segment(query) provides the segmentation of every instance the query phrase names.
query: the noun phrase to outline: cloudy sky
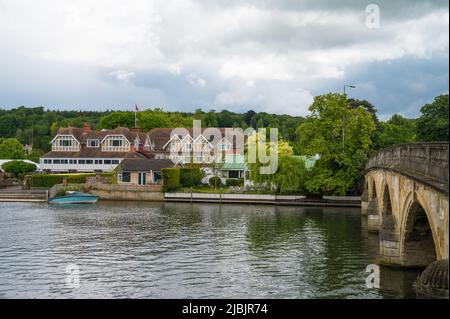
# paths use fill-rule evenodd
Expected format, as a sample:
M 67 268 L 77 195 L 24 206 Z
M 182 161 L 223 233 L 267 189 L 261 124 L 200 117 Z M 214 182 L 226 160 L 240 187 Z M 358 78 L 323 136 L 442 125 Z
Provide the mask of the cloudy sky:
M 239 111 L 249 110 L 306 115 L 313 96 L 331 92 L 342 92 L 344 83 L 357 86 L 347 92 L 350 96 L 369 100 L 377 107 L 382 118 L 398 113 L 411 117 L 417 116 L 421 105 L 449 90 L 449 9 L 447 0 L 428 1 L 398 0 L 375 1 L 345 0 L 226 0 L 176 0 L 91 1 L 31 0 L 0 0 L 0 107 L 9 108 L 22 105 L 66 109 L 131 109 L 135 103 L 143 107 L 162 107 L 167 110 L 191 111 L 197 108 Z M 365 10 L 372 1 L 379 7 L 379 21 L 375 11 Z

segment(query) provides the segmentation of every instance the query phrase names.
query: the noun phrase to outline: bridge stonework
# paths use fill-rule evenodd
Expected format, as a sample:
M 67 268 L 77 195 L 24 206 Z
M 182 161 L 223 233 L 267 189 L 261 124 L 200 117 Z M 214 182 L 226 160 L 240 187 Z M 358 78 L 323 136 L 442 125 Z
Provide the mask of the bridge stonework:
M 362 213 L 368 214 L 368 231 L 379 232 L 380 242 L 380 263 L 410 267 L 423 267 L 436 260 L 448 259 L 449 243 L 449 212 L 448 189 L 448 143 L 439 142 L 402 145 L 392 147 L 378 152 L 368 160 L 365 169 L 365 188 L 362 198 Z

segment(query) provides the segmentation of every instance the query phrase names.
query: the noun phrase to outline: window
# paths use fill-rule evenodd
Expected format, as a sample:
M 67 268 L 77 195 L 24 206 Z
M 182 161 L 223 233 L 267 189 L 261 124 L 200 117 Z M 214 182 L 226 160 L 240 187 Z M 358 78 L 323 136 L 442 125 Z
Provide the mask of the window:
M 55 164 L 60 164 L 61 162 L 62 161 L 58 159 L 54 159 L 53 162 Z
M 119 160 L 112 160 L 111 163 L 114 164 L 119 164 Z
M 111 160 L 104 160 L 104 164 L 111 164 Z
M 131 180 L 131 173 L 129 172 L 122 172 L 118 174 L 118 180 L 121 182 L 125 183 L 129 183 Z
M 115 147 L 121 147 L 122 145 L 122 140 L 120 139 L 116 139 L 112 140 L 112 146 Z
M 68 164 L 68 160 L 64 159 L 62 161 L 61 159 L 61 164 Z
M 70 161 L 69 159 L 69 164 L 77 164 L 77 160 L 71 159 Z
M 71 147 L 72 145 L 72 140 L 70 140 L 60 139 L 59 142 L 59 146 L 64 147 Z
M 86 160 L 86 164 L 93 164 L 93 160 Z
M 86 160 L 84 160 L 80 159 L 79 161 L 78 159 L 78 164 L 85 164 L 86 162 Z
M 126 140 L 124 136 L 120 135 L 108 135 L 102 144 L 102 150 L 105 151 L 129 151 L 130 149 L 130 143 Z
M 79 144 L 75 138 L 73 136 L 69 135 L 58 135 L 54 140 L 52 143 L 52 150 L 57 151 L 78 151 L 79 149 Z
M 102 164 L 103 162 L 103 160 L 95 160 L 94 163 L 97 164 Z
M 99 147 L 99 140 L 97 139 L 88 139 L 87 142 L 87 147 L 90 148 L 94 148 Z

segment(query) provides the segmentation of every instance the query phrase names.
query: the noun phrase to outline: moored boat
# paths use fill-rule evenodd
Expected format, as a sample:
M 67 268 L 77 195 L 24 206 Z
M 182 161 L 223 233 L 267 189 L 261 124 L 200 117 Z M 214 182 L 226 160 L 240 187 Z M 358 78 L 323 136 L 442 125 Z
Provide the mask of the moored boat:
M 88 193 L 79 192 L 73 191 L 75 192 L 66 192 L 65 196 L 56 197 L 48 199 L 48 203 L 55 204 L 89 204 L 96 203 L 98 200 L 98 196 L 93 195 Z

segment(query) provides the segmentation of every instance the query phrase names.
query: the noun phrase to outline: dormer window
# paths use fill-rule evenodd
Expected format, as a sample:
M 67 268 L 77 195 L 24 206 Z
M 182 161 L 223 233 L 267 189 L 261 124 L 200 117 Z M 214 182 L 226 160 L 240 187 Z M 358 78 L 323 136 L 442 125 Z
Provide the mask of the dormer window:
M 59 139 L 59 146 L 62 147 L 71 147 L 72 145 L 72 140 L 65 140 L 61 139 L 60 141 Z
M 98 148 L 99 146 L 99 140 L 97 139 L 88 139 L 87 142 L 87 147 L 90 148 Z
M 113 139 L 111 142 L 111 146 L 116 147 L 121 147 L 123 143 L 122 139 Z
M 130 144 L 128 140 L 126 140 L 124 136 L 120 135 L 109 135 L 101 142 L 103 151 L 129 151 L 130 149 Z
M 79 149 L 79 144 L 78 142 L 73 136 L 69 135 L 57 135 L 52 141 L 52 150 L 55 151 L 78 151 Z

